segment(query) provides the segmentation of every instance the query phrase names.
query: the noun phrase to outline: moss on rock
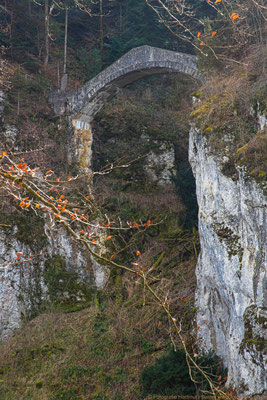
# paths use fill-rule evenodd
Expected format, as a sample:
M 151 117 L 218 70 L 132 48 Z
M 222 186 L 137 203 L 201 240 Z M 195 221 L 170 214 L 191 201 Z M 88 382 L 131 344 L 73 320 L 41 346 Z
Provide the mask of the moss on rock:
M 16 226 L 14 236 L 18 241 L 28 246 L 33 250 L 38 251 L 44 247 L 47 242 L 47 238 L 45 234 L 44 227 L 44 220 L 37 216 L 31 211 L 24 214 L 17 212 L 9 213 L 5 212 L 1 212 L 0 219 L 0 224 L 3 229 L 10 235 L 14 229 Z
M 59 255 L 54 255 L 45 262 L 45 270 L 43 275 L 46 286 L 47 284 L 49 301 L 54 306 L 61 311 L 70 312 L 76 311 L 85 307 L 92 301 L 95 292 L 95 288 L 91 287 L 90 288 L 82 281 L 77 272 L 68 270 L 66 268 L 66 263 L 65 258 Z
M 255 304 L 246 309 L 244 316 L 244 320 L 245 330 L 244 337 L 241 343 L 240 350 L 238 351 L 243 352 L 246 348 L 249 352 L 253 348 L 260 353 L 262 358 L 264 354 L 267 354 L 267 339 L 266 335 L 267 321 L 267 308 L 258 308 Z

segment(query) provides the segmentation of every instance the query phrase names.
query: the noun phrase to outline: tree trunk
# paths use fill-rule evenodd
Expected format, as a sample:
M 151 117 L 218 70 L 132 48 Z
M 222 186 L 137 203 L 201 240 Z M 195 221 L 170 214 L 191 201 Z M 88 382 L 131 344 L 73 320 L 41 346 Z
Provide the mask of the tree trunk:
M 68 31 L 68 8 L 66 8 L 65 11 L 65 29 L 64 46 L 64 61 L 63 70 L 63 74 L 66 74 L 66 69 L 67 53 L 67 47 Z
M 100 13 L 99 18 L 99 24 L 100 26 L 99 25 L 100 33 L 100 49 L 102 52 L 103 48 L 103 0 L 99 0 Z
M 44 64 L 44 68 L 46 68 L 48 63 L 49 57 L 49 3 L 48 5 L 49 0 L 45 0 L 45 53 Z
M 64 47 L 64 55 L 63 70 L 63 74 L 61 80 L 61 91 L 65 92 L 67 87 L 67 79 L 68 77 L 66 72 L 67 58 L 67 48 L 68 30 L 68 9 L 66 6 L 65 11 L 65 28 Z

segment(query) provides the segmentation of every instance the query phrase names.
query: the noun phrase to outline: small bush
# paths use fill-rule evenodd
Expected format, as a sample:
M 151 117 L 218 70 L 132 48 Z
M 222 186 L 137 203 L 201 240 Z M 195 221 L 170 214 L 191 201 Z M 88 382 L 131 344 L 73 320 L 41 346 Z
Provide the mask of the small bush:
M 197 386 L 191 381 L 184 351 L 182 350 L 175 351 L 172 349 L 167 355 L 157 359 L 155 364 L 144 369 L 141 374 L 141 383 L 143 391 L 143 395 L 145 396 L 149 394 L 166 395 L 196 395 L 199 389 L 202 390 L 209 390 L 208 384 L 200 374 L 196 372 L 194 379 L 200 383 Z M 204 368 L 206 373 L 211 373 L 214 375 L 225 375 L 225 371 L 223 369 L 219 358 L 209 353 L 199 358 L 198 362 L 201 367 Z

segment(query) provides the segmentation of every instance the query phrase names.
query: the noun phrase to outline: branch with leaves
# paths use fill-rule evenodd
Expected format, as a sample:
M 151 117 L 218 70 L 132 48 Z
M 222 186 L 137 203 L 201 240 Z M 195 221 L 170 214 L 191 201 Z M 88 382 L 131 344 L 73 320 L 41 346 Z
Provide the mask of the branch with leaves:
M 156 224 L 149 220 L 143 221 L 128 222 L 127 226 L 119 225 L 109 219 L 107 215 L 101 214 L 99 206 L 95 202 L 91 194 L 81 196 L 78 206 L 72 199 L 68 200 L 62 192 L 66 186 L 80 178 L 76 176 L 63 180 L 54 176 L 53 171 L 49 170 L 44 173 L 38 169 L 31 168 L 23 158 L 18 161 L 4 151 L 0 154 L 0 188 L 6 195 L 11 196 L 16 205 L 27 213 L 31 210 L 41 218 L 50 220 L 52 229 L 62 226 L 79 245 L 85 248 L 93 258 L 111 269 L 119 269 L 131 274 L 142 283 L 145 303 L 145 293 L 149 294 L 163 311 L 168 319 L 170 337 L 175 349 L 178 341 L 185 352 L 190 375 L 193 382 L 197 383 L 194 377 L 196 370 L 209 383 L 210 391 L 214 397 L 229 398 L 210 374 L 205 371 L 197 362 L 198 353 L 191 354 L 187 347 L 182 328 L 182 318 L 178 319 L 173 312 L 169 294 L 164 293 L 153 284 L 157 281 L 156 273 L 158 261 L 149 266 L 143 265 L 141 261 L 142 257 L 140 250 L 135 251 L 135 259 L 128 265 L 115 261 L 115 254 L 109 255 L 105 245 L 106 241 L 112 240 L 112 231 L 122 229 L 143 231 Z M 18 252 L 16 262 L 20 262 L 23 255 Z M 162 321 L 158 321 L 159 328 Z M 187 300 L 182 298 L 182 302 Z
M 149 7 L 151 7 L 157 15 L 160 22 L 164 23 L 168 30 L 178 38 L 189 43 L 202 55 L 207 56 L 212 55 L 217 59 L 237 61 L 240 56 L 240 50 L 245 49 L 248 45 L 263 41 L 266 34 L 267 7 L 262 2 L 254 0 L 207 0 L 201 4 L 206 11 L 206 15 L 203 11 L 200 13 L 198 4 L 193 4 L 188 0 L 176 0 L 172 1 L 164 0 L 145 0 Z

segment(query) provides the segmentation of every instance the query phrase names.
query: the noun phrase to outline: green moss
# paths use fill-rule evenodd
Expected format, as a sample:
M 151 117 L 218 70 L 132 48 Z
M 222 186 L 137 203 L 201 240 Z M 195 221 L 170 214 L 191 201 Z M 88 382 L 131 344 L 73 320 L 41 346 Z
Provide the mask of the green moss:
M 14 225 L 16 227 L 16 231 L 14 235 L 17 240 L 26 245 L 30 247 L 33 251 L 37 252 L 41 250 L 47 243 L 47 238 L 45 234 L 44 227 L 44 220 L 36 215 L 33 211 L 29 211 L 29 212 L 22 214 L 18 212 L 14 212 L 10 214 L 6 212 L 1 212 L 0 217 L 0 223 L 1 227 L 5 230 L 8 235 L 11 235 L 14 229 Z
M 56 308 L 62 312 L 72 312 L 77 311 L 87 306 L 93 300 L 93 296 L 95 292 L 95 289 L 91 287 L 87 287 L 85 283 L 81 281 L 77 272 L 67 270 L 65 260 L 61 255 L 56 255 L 45 261 L 45 270 L 43 275 L 46 286 L 47 284 L 49 300 Z
M 38 388 L 38 389 L 43 387 L 43 382 L 40 380 L 36 381 L 36 385 L 35 383 L 36 388 Z
M 267 325 L 267 319 L 264 315 L 260 315 L 259 311 L 256 305 L 251 305 L 246 311 L 244 315 L 244 322 L 245 330 L 244 337 L 241 343 L 240 352 L 242 352 L 246 349 L 255 348 L 260 354 L 266 354 L 267 348 L 267 342 L 266 337 L 260 335 L 260 332 L 266 331 Z
M 236 236 L 231 229 L 223 224 L 224 223 L 215 223 L 211 225 L 219 238 L 220 242 L 224 242 L 226 244 L 228 251 L 228 256 L 230 257 L 238 255 L 240 264 L 242 262 L 243 252 L 244 251 L 240 243 L 240 238 L 237 234 Z

